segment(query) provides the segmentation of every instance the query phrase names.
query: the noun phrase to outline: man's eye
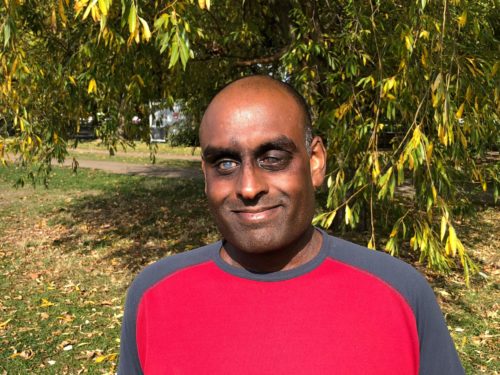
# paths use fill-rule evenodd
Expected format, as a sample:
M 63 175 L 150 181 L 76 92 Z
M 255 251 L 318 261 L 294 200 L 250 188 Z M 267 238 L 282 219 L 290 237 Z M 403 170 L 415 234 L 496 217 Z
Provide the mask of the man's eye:
M 217 163 L 216 164 L 216 168 L 219 172 L 226 173 L 230 172 L 237 167 L 238 163 L 232 160 L 223 160 Z
M 289 164 L 290 158 L 285 155 L 269 155 L 263 157 L 259 159 L 258 163 L 260 167 L 265 169 L 272 170 L 279 170 L 284 168 Z

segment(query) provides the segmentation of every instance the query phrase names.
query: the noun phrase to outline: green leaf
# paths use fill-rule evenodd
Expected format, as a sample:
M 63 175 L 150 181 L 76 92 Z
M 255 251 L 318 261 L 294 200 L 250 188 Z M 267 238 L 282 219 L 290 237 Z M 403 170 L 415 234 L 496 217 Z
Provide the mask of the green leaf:
M 132 2 L 128 16 L 128 20 L 129 30 L 130 33 L 134 33 L 136 29 L 137 23 L 136 25 L 137 19 L 137 12 L 136 7 L 134 2 Z
M 170 69 L 171 68 L 176 65 L 177 62 L 179 58 L 179 51 L 178 38 L 174 38 L 171 48 L 171 54 L 168 68 Z
M 168 14 L 164 13 L 154 21 L 154 29 L 157 30 L 161 29 L 162 27 L 167 28 L 169 23 L 170 18 Z
M 9 23 L 5 23 L 3 31 L 4 33 L 4 46 L 5 48 L 8 44 L 10 39 L 11 33 L 10 25 Z
M 185 69 L 187 62 L 189 58 L 189 50 L 187 46 L 186 42 L 184 39 L 180 39 L 179 41 L 180 47 L 180 54 L 181 62 L 183 66 L 183 69 Z

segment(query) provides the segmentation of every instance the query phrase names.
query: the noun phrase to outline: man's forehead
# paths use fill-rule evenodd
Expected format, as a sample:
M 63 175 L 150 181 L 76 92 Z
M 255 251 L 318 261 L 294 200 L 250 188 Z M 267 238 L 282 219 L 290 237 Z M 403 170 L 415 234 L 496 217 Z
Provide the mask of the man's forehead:
M 228 91 L 220 94 L 211 102 L 204 115 L 201 123 L 200 132 L 200 136 L 208 126 L 211 130 L 219 130 L 226 127 L 240 127 L 242 131 L 247 127 L 251 127 L 261 125 L 267 125 L 283 123 L 287 123 L 290 128 L 297 125 L 301 125 L 303 117 L 299 107 L 291 96 L 281 90 L 276 92 L 272 90 L 261 91 L 245 90 L 241 89 Z

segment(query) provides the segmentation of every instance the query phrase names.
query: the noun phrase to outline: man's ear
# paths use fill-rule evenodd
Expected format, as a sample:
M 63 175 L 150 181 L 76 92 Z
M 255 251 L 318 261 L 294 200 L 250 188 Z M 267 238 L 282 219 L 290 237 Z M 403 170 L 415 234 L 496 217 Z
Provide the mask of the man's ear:
M 206 165 L 203 157 L 202 156 L 201 162 L 201 166 L 204 177 L 204 188 L 205 196 L 207 193 L 207 182 L 206 169 Z
M 326 151 L 322 139 L 318 136 L 313 138 L 311 144 L 310 165 L 311 175 L 311 179 L 314 187 L 319 188 L 323 183 L 326 171 Z

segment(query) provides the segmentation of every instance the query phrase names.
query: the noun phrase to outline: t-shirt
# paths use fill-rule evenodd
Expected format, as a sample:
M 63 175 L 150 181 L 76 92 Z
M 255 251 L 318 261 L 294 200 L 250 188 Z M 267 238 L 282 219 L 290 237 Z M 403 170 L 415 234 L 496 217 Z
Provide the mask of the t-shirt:
M 122 329 L 119 374 L 260 374 L 350 374 L 399 374 L 452 375 L 464 373 L 433 292 L 423 277 L 409 265 L 384 253 L 370 250 L 322 232 L 323 240 L 321 250 L 314 259 L 291 270 L 267 273 L 255 273 L 226 264 L 220 257 L 222 241 L 163 259 L 149 266 L 135 279 L 128 292 Z

